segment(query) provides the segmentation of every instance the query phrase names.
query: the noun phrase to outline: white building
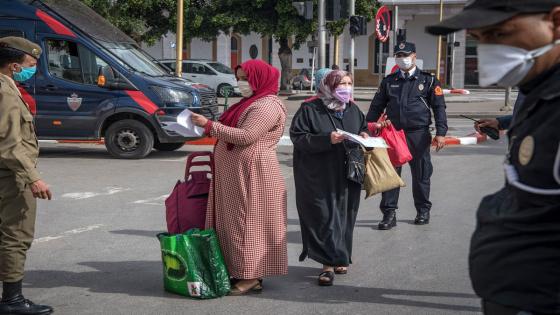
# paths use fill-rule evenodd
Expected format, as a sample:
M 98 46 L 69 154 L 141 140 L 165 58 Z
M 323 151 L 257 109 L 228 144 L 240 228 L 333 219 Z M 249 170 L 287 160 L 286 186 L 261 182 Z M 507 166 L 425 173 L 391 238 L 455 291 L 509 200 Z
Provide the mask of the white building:
M 195 39 L 185 45 L 183 58 L 216 60 L 232 67 L 252 58 L 259 58 L 280 69 L 280 62 L 277 54 L 279 45 L 268 37 L 253 33 L 247 35 L 231 34 L 222 34 L 211 42 Z M 393 16 L 393 30 L 396 23 L 400 29 L 406 29 L 407 40 L 416 43 L 418 57 L 424 60 L 423 70 L 436 73 L 437 45 L 437 38 L 425 33 L 425 26 L 439 22 L 439 0 L 380 0 L 383 4 L 389 6 Z M 443 38 L 442 55 L 441 80 L 445 85 L 460 88 L 466 85 L 477 85 L 476 61 L 476 50 L 472 41 L 465 36 L 466 32 L 462 31 Z M 375 22 L 369 22 L 367 36 L 355 37 L 355 80 L 357 86 L 377 86 L 383 73 L 386 58 L 392 54 L 396 32 L 392 34 L 389 41 L 382 45 L 382 58 L 379 57 L 380 44 L 375 35 Z M 348 63 L 348 50 L 350 39 L 347 28 L 343 35 L 339 37 L 339 47 L 338 54 L 335 53 L 335 39 L 331 35 L 327 42 L 327 65 L 337 64 L 344 69 Z M 156 58 L 175 58 L 175 35 L 169 34 L 154 46 L 144 48 Z M 311 68 L 313 55 L 304 43 L 299 50 L 293 50 L 292 65 L 295 74 L 304 68 Z M 444 0 L 444 17 L 457 14 L 463 7 L 467 0 Z M 379 67 L 380 59 L 384 65 Z

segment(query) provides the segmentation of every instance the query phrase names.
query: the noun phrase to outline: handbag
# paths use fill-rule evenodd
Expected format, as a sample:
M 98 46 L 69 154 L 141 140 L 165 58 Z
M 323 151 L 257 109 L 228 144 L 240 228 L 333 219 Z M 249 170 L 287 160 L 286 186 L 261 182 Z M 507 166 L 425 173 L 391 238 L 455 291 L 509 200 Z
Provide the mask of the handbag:
M 163 278 L 165 290 L 174 293 L 198 299 L 207 299 L 220 297 L 226 295 L 230 290 L 230 280 L 227 268 L 225 264 L 216 233 L 213 229 L 200 230 L 198 229 L 191 229 L 185 233 L 173 235 L 166 233 L 162 233 L 157 235 L 160 242 L 163 266 Z
M 359 146 L 348 148 L 344 142 L 343 143 L 346 153 L 346 164 L 347 170 L 346 174 L 347 179 L 358 184 L 362 185 L 364 181 L 365 175 L 364 153 L 362 147 L 358 145 Z M 329 112 L 327 114 L 334 128 L 334 131 L 337 131 L 337 128 L 332 117 Z
M 411 161 L 413 157 L 408 147 L 406 137 L 404 130 L 396 130 L 392 124 L 380 130 L 379 136 L 385 140 L 389 147 L 387 150 L 390 160 L 393 166 L 398 167 L 402 166 Z M 382 122 L 387 119 L 387 115 L 382 115 L 378 122 Z
M 383 148 L 377 148 L 365 152 L 365 170 L 364 187 L 366 191 L 366 199 L 376 194 L 388 191 L 400 187 L 404 187 L 405 184 L 396 171 L 389 158 L 387 149 Z
M 193 228 L 204 228 L 205 224 L 207 206 L 211 180 L 209 177 L 213 171 L 213 156 L 211 152 L 195 152 L 188 157 L 186 165 L 184 181 L 178 181 L 169 196 L 165 201 L 166 211 L 166 219 L 168 232 L 172 234 L 179 234 Z M 211 170 L 190 171 L 193 166 L 207 166 Z M 209 157 L 209 160 L 201 161 L 192 161 L 200 157 Z

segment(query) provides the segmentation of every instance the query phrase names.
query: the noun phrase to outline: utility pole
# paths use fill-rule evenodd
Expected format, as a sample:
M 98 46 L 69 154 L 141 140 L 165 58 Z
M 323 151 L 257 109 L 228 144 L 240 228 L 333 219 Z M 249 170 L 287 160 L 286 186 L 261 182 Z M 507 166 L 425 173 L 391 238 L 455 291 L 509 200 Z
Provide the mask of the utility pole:
M 326 18 L 325 15 L 326 7 L 325 0 L 318 0 L 318 29 L 319 63 L 319 68 L 325 68 L 326 64 L 326 27 L 325 23 Z
M 183 56 L 182 58 L 183 50 L 183 39 L 184 17 L 184 0 L 177 0 L 177 14 L 176 47 L 176 76 L 181 77 L 182 75 L 182 64 Z
M 441 64 L 442 48 L 441 50 L 442 42 L 442 37 L 440 34 L 438 37 L 437 58 L 437 64 L 436 68 L 437 70 L 436 77 L 439 81 L 440 77 L 441 68 Z M 440 23 L 443 19 L 443 9 L 444 7 L 443 0 L 440 0 Z
M 350 34 L 351 38 L 350 38 L 349 59 L 349 70 L 353 77 L 354 75 L 354 69 L 355 49 L 355 42 L 354 35 Z M 355 14 L 355 0 L 350 0 L 349 3 L 349 16 L 354 16 Z

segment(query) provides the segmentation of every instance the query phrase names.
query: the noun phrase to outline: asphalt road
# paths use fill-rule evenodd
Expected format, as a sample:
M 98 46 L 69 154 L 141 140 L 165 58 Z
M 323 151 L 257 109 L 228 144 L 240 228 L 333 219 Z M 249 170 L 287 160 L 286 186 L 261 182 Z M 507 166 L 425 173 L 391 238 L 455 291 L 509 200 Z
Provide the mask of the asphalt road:
M 48 303 L 56 309 L 56 314 L 396 314 L 480 314 L 479 301 L 472 291 L 468 275 L 467 259 L 470 236 L 474 228 L 475 211 L 482 196 L 498 189 L 504 183 L 500 165 L 505 151 L 505 140 L 471 146 L 451 147 L 433 155 L 435 169 L 432 192 L 434 206 L 430 225 L 418 227 L 412 224 L 415 215 L 410 187 L 403 188 L 397 228 L 391 231 L 377 231 L 376 225 L 381 216 L 378 208 L 379 196 L 363 201 L 355 230 L 354 261 L 347 276 L 337 276 L 334 287 L 323 288 L 316 285 L 319 265 L 310 260 L 300 263 L 297 259 L 301 249 L 299 226 L 294 197 L 291 147 L 281 147 L 278 155 L 288 187 L 288 226 L 289 276 L 265 279 L 265 289 L 262 294 L 243 297 L 228 297 L 205 301 L 192 300 L 164 292 L 162 285 L 162 266 L 156 233 L 165 231 L 164 198 L 182 175 L 186 154 L 205 147 L 185 147 L 177 152 L 167 153 L 155 152 L 144 160 L 117 160 L 110 157 L 102 145 L 85 145 L 43 144 L 39 166 L 43 177 L 51 186 L 55 196 L 53 201 L 39 203 L 36 241 L 30 252 L 24 284 L 26 295 L 38 303 Z M 471 124 L 460 120 L 450 120 L 451 128 L 460 133 L 469 131 Z M 410 186 L 410 173 L 407 167 L 403 172 L 405 181 Z

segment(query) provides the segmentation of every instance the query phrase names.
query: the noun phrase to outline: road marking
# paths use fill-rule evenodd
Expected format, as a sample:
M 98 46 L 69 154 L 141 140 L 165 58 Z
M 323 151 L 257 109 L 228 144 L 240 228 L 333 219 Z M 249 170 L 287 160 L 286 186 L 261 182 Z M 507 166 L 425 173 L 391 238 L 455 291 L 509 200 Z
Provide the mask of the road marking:
M 66 231 L 56 236 L 48 236 L 36 239 L 33 242 L 33 244 L 43 243 L 55 240 L 62 239 L 62 238 L 95 230 L 105 226 L 104 224 L 97 224 L 89 226 L 75 229 L 67 231 Z
M 165 199 L 169 196 L 167 193 L 166 195 L 162 195 L 158 197 L 151 198 L 144 200 L 138 200 L 131 203 L 138 204 L 143 204 L 150 205 L 163 206 L 164 204 Z
M 105 187 L 105 192 L 81 192 L 67 193 L 62 195 L 61 198 L 71 199 L 74 200 L 78 200 L 87 199 L 100 196 L 107 196 L 111 195 L 125 191 L 129 191 L 130 189 L 131 188 L 111 187 L 107 187 L 106 189 Z

